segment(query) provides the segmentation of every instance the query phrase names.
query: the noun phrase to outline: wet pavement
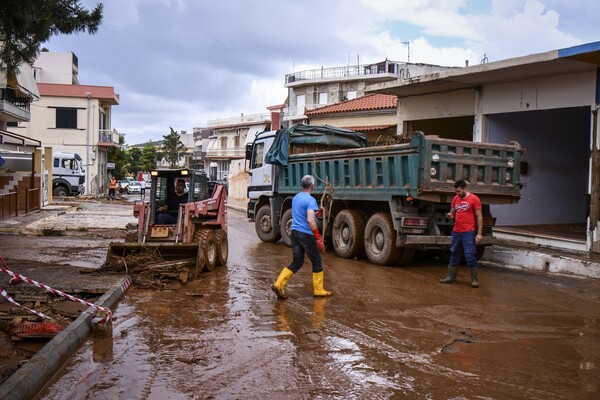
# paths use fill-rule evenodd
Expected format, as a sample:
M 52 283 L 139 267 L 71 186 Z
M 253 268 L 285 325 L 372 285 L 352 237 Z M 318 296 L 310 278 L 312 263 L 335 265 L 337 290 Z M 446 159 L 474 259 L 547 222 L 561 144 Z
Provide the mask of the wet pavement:
M 600 397 L 600 290 L 597 281 L 486 267 L 480 269 L 481 289 L 470 288 L 466 268 L 461 268 L 457 285 L 441 285 L 436 281 L 446 273 L 445 266 L 434 260 L 421 259 L 406 267 L 376 267 L 363 260 L 341 260 L 330 250 L 324 257 L 326 289 L 335 291 L 333 298 L 312 298 L 311 271 L 308 264 L 289 281 L 287 301 L 277 300 L 269 287 L 281 269 L 291 261 L 291 250 L 283 244 L 262 244 L 242 212 L 229 211 L 230 255 L 228 265 L 203 274 L 199 280 L 164 291 L 131 288 L 115 311 L 114 332 L 110 339 L 89 339 L 40 398 L 49 399 L 282 399 L 364 399 L 418 398 L 429 399 L 595 399 Z

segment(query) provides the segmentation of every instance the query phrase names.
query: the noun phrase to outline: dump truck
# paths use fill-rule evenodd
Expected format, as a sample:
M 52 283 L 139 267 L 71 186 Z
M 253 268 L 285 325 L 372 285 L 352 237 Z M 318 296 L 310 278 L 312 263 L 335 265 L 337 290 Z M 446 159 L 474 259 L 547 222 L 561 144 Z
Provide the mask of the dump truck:
M 227 215 L 226 211 L 227 191 L 223 184 L 208 182 L 207 175 L 202 171 L 183 169 L 160 169 L 151 172 L 151 189 L 149 201 L 143 200 L 134 201 L 133 214 L 138 220 L 136 235 L 127 241 L 110 243 L 107 258 L 107 265 L 112 260 L 126 259 L 148 251 L 158 254 L 165 264 L 182 265 L 177 271 L 179 279 L 185 282 L 198 276 L 202 270 L 212 270 L 217 266 L 226 264 L 228 256 Z M 189 188 L 186 197 L 186 202 L 180 204 L 178 209 L 163 211 L 171 214 L 173 223 L 159 223 L 164 221 L 160 218 L 161 208 L 171 196 L 175 196 L 175 187 L 178 180 L 183 180 Z
M 246 158 L 251 176 L 248 192 L 247 218 L 254 223 L 257 235 L 263 242 L 276 242 L 282 238 L 286 244 L 290 244 L 292 211 L 291 204 L 293 196 L 301 190 L 301 178 L 308 174 L 313 175 L 316 182 L 313 194 L 321 208 L 317 214 L 317 224 L 327 242 L 339 257 L 352 258 L 365 255 L 371 263 L 379 265 L 396 265 L 409 263 L 417 250 L 436 252 L 437 256 L 448 259 L 453 223 L 447 216 L 455 192 L 454 183 L 461 179 L 467 182 L 469 190 L 479 196 L 483 205 L 483 238 L 477 248 L 477 257 L 481 256 L 485 248 L 493 243 L 492 228 L 496 221 L 490 212 L 490 204 L 510 204 L 518 201 L 520 196 L 520 163 L 524 151 L 518 143 L 503 144 L 481 143 L 447 139 L 416 132 L 395 144 L 367 147 L 365 134 L 327 126 L 296 125 L 290 128 L 260 133 L 246 149 Z

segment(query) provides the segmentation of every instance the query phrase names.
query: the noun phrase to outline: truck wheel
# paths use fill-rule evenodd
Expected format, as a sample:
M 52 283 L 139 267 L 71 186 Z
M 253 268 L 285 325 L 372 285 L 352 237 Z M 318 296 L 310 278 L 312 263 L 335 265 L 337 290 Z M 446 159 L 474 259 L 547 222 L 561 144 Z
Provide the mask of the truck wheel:
M 339 212 L 334 220 L 332 232 L 332 240 L 334 249 L 337 255 L 342 258 L 353 258 L 359 255 L 364 249 L 364 242 L 365 220 L 362 214 L 359 211 L 346 209 Z
M 226 265 L 228 257 L 228 239 L 227 234 L 223 229 L 219 229 L 215 231 L 216 251 L 216 266 L 222 266 Z
M 271 218 L 271 210 L 270 206 L 265 205 L 260 208 L 257 213 L 255 223 L 255 229 L 258 236 L 263 242 L 268 242 L 273 243 L 278 241 L 281 237 L 280 231 L 278 225 L 277 227 L 273 226 Z
M 63 186 L 57 186 L 57 187 L 53 189 L 53 196 L 68 196 L 69 194 L 68 190 Z
M 204 269 L 211 271 L 215 268 L 217 260 L 217 252 L 216 248 L 217 246 L 214 232 L 209 229 L 200 229 L 196 231 L 193 241 L 199 243 L 199 247 L 198 251 L 203 251 L 206 262 Z
M 390 216 L 384 213 L 376 213 L 371 216 L 366 225 L 364 237 L 364 242 L 365 252 L 370 262 L 377 265 L 395 265 L 400 258 L 401 252 L 400 248 L 396 247 L 396 242 L 397 234 L 395 230 Z
M 291 246 L 291 237 L 292 215 L 292 209 L 290 208 L 283 213 L 280 224 L 280 233 L 283 241 L 286 245 Z

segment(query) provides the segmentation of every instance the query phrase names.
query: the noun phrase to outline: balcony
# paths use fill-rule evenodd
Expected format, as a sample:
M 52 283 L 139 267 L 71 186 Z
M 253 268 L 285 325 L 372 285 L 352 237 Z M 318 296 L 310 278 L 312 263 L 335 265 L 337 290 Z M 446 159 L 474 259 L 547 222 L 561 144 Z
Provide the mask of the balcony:
M 0 114 L 4 114 L 2 120 L 14 122 L 26 122 L 30 120 L 30 108 L 31 98 L 11 88 L 6 88 L 0 89 Z
M 98 141 L 97 145 L 104 147 L 119 147 L 119 141 L 120 135 L 116 131 L 100 129 L 98 135 Z
M 408 63 L 389 61 L 387 60 L 379 63 L 360 65 L 351 65 L 340 67 L 333 67 L 302 71 L 297 72 L 285 75 L 285 86 L 288 87 L 306 84 L 306 81 L 330 81 L 343 80 L 360 79 L 372 81 L 383 81 L 393 79 L 403 79 L 408 77 Z
M 245 158 L 245 148 L 239 147 L 233 147 L 229 148 L 224 148 L 210 149 L 206 151 L 206 157 L 210 159 L 236 159 Z
M 238 117 L 234 117 L 222 119 L 209 120 L 207 124 L 209 128 L 222 128 L 231 126 L 246 125 L 251 125 L 263 122 L 266 123 L 271 121 L 271 117 L 269 113 L 262 113 L 260 114 L 254 114 L 246 115 L 242 114 Z

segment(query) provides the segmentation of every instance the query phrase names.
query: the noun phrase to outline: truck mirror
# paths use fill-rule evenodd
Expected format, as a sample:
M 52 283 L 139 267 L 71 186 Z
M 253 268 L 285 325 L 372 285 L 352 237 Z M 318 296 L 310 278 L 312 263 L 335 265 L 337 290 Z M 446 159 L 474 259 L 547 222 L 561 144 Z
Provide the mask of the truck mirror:
M 248 144 L 246 145 L 246 149 L 245 156 L 246 160 L 251 161 L 253 149 L 253 145 L 252 144 Z

